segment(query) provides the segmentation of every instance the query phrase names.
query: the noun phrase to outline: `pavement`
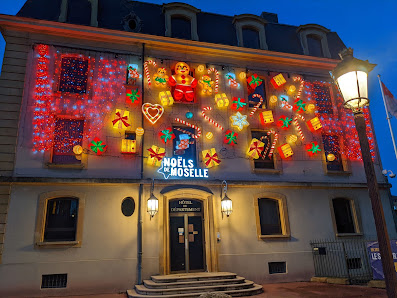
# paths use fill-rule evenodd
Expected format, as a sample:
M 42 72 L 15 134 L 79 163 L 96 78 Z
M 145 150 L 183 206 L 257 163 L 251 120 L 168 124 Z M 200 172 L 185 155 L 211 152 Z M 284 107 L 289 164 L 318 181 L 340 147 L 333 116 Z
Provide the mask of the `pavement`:
M 383 289 L 370 288 L 365 286 L 343 285 L 337 285 L 324 283 L 308 282 L 296 282 L 292 283 L 263 284 L 264 291 L 263 293 L 255 296 L 248 296 L 254 298 L 310 298 L 318 297 L 327 298 L 335 298 L 340 297 L 347 298 L 360 297 L 383 298 L 387 298 L 386 291 Z M 127 294 L 97 294 L 95 295 L 59 296 L 51 296 L 51 298 L 63 298 L 67 297 L 72 298 L 127 298 Z

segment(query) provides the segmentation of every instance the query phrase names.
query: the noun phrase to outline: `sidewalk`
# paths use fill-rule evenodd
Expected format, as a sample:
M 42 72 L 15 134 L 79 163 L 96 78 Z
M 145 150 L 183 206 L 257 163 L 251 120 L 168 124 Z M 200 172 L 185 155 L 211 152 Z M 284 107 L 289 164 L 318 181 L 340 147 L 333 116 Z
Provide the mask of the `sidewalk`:
M 383 298 L 387 297 L 385 289 L 376 289 L 363 286 L 343 285 L 336 285 L 323 283 L 307 282 L 296 282 L 294 283 L 287 283 L 267 284 L 263 285 L 264 291 L 262 294 L 254 296 L 248 296 L 254 298 L 312 298 L 316 297 L 327 298 L 335 298 L 340 297 L 347 298 L 360 297 Z M 72 298 L 126 298 L 127 294 L 102 294 L 98 295 L 70 296 L 56 297 L 51 295 L 51 298 L 63 298 L 67 297 Z

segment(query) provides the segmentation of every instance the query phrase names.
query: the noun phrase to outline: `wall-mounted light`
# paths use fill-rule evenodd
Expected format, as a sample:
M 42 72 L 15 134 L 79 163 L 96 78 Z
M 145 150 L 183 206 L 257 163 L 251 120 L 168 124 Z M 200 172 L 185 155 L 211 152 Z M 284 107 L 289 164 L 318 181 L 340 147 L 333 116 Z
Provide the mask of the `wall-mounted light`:
M 158 199 L 154 196 L 153 192 L 154 188 L 154 180 L 153 178 L 151 188 L 149 200 L 148 198 L 147 203 L 147 211 L 151 217 L 151 218 L 155 216 L 157 213 L 159 209 L 159 203 Z
M 391 170 L 384 169 L 383 171 L 382 169 L 382 174 L 385 176 L 387 176 L 389 172 L 389 177 L 391 178 L 395 178 L 396 177 L 396 173 L 395 175 Z
M 232 205 L 232 201 L 227 195 L 227 182 L 224 180 L 221 185 L 222 188 L 221 193 L 221 198 L 222 196 L 222 189 L 223 191 L 224 196 L 221 200 L 221 212 L 228 217 L 232 213 L 233 209 Z

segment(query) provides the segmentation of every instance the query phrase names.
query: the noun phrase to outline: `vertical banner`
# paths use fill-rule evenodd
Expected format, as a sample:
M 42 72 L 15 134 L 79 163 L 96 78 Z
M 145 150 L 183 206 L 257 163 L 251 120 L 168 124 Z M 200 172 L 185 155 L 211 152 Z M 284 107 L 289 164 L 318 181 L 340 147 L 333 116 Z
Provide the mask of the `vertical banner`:
M 379 247 L 379 245 L 377 241 L 373 241 L 375 242 L 367 242 L 367 250 L 369 254 L 370 262 L 373 273 L 373 279 L 376 280 L 382 280 L 384 279 L 384 275 L 382 265 L 380 252 Z M 396 273 L 397 271 L 397 241 L 395 240 L 391 240 L 390 242 L 394 263 Z

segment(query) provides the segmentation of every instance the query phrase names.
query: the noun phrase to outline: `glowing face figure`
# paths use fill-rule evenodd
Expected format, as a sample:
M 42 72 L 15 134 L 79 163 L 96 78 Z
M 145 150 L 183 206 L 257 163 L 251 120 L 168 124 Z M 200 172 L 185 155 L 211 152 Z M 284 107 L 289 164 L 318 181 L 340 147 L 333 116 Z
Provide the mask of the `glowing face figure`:
M 176 74 L 189 74 L 190 69 L 188 65 L 186 63 L 182 62 L 178 62 L 175 67 L 175 70 Z

